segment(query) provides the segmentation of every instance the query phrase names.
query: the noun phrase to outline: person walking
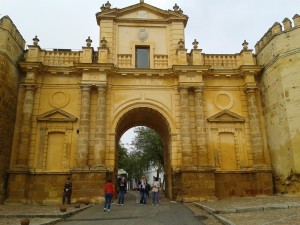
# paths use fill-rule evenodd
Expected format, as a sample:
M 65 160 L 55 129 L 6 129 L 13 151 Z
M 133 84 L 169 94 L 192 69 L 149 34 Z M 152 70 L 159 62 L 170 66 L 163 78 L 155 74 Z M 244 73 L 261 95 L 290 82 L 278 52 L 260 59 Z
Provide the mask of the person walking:
M 140 192 L 140 196 L 141 198 L 140 203 L 144 206 L 146 206 L 147 192 L 146 188 L 147 182 L 146 178 L 144 175 L 140 181 L 140 186 L 139 184 Z
M 152 185 L 152 205 L 155 205 L 155 203 L 158 207 L 159 203 L 159 195 L 158 197 L 159 193 L 160 183 L 158 180 L 158 177 L 155 177 Z
M 113 195 L 114 197 L 115 192 L 115 188 L 113 183 L 111 179 L 108 179 L 107 183 L 106 184 L 104 189 L 105 193 L 105 197 L 104 212 L 107 210 L 109 213 L 110 209 L 110 208 Z
M 118 189 L 119 188 L 118 202 L 118 206 L 121 205 L 123 206 L 124 204 L 124 199 L 126 191 L 127 185 L 127 183 L 124 176 L 122 176 L 120 181 L 119 185 Z
M 71 179 L 72 178 L 68 177 L 66 179 L 65 185 L 64 183 L 64 188 L 62 200 L 62 204 L 64 205 L 67 198 L 67 203 L 70 204 L 71 204 L 71 200 L 72 188 L 72 184 Z

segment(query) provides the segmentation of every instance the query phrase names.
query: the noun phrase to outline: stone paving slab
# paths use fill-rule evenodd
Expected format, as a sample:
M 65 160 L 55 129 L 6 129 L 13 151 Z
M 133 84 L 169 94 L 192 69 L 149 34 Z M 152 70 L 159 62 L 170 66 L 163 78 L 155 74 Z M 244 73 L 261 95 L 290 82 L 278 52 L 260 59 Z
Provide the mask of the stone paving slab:
M 289 207 L 298 207 L 300 204 L 300 196 L 288 196 L 283 195 L 279 196 L 275 196 L 257 197 L 249 197 L 241 198 L 229 199 L 219 200 L 207 201 L 201 202 L 201 204 L 206 206 L 215 210 L 235 209 L 242 208 L 265 207 L 277 205 L 286 205 Z
M 85 209 L 90 207 L 92 205 L 83 205 L 79 208 L 75 208 L 74 205 L 68 206 L 66 212 L 60 212 L 60 206 L 56 205 L 49 206 L 41 205 L 33 205 L 11 204 L 0 204 L 0 225 L 20 225 L 20 218 L 30 218 L 30 225 L 47 225 L 54 224 L 59 221 L 63 219 L 67 218 Z
M 274 225 L 281 224 L 287 225 L 291 224 L 300 225 L 300 196 L 286 196 L 283 195 L 279 196 L 256 197 L 248 198 L 238 198 L 234 199 L 218 200 L 201 202 L 193 203 L 201 208 L 205 210 L 209 213 L 217 218 L 222 224 L 229 225 L 266 225 L 270 224 Z
M 294 225 L 300 225 L 300 214 L 299 209 L 279 209 L 277 210 L 262 211 L 252 212 L 243 213 L 225 214 L 221 216 L 230 222 L 231 220 L 231 224 L 240 225 Z

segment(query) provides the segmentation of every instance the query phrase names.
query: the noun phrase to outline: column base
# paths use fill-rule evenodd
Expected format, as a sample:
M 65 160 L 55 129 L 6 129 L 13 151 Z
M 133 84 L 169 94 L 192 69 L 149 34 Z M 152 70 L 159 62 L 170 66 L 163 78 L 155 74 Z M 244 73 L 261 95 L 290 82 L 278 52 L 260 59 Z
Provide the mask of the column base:
M 258 165 L 253 165 L 253 170 L 258 171 L 272 171 L 271 167 L 269 165 L 263 164 L 256 164 Z

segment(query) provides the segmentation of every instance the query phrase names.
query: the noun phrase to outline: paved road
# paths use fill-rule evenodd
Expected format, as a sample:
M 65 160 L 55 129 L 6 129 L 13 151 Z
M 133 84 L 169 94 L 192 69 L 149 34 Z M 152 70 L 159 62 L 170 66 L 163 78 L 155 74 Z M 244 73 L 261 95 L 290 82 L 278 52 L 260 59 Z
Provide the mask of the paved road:
M 130 192 L 126 194 L 124 206 L 117 206 L 115 202 L 112 204 L 110 212 L 103 212 L 103 205 L 98 204 L 87 209 L 64 221 L 57 223 L 59 225 L 94 225 L 98 224 L 105 225 L 152 225 L 202 225 L 201 220 L 205 221 L 206 217 L 197 216 L 188 208 L 183 204 L 169 201 L 165 199 L 162 199 L 159 206 L 152 206 L 152 204 L 148 204 L 147 206 L 143 206 L 138 203 L 138 198 L 139 192 Z

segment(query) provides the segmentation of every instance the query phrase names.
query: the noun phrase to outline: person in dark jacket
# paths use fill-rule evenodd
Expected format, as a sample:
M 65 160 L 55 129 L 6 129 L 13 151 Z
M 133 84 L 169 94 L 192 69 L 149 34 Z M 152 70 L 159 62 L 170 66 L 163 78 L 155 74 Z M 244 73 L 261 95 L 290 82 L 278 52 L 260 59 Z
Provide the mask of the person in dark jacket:
M 62 204 L 65 204 L 66 197 L 67 199 L 67 203 L 70 204 L 71 204 L 71 200 L 72 188 L 72 183 L 70 177 L 67 177 L 64 187 L 62 202 Z
M 122 176 L 119 183 L 119 188 L 118 186 L 119 190 L 118 205 L 124 205 L 124 197 L 126 192 L 127 184 L 126 180 L 124 176 Z
M 143 176 L 139 183 L 140 193 L 140 203 L 144 206 L 146 206 L 147 194 L 146 186 L 147 182 L 146 178 L 147 177 Z

